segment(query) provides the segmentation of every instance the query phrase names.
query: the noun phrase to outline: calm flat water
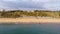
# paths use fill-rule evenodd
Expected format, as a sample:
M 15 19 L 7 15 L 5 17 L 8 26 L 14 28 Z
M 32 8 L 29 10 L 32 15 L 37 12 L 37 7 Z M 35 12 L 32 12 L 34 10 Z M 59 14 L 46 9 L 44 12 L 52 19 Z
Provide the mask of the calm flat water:
M 0 25 L 0 34 L 60 34 L 60 24 L 21 24 L 19 25 Z

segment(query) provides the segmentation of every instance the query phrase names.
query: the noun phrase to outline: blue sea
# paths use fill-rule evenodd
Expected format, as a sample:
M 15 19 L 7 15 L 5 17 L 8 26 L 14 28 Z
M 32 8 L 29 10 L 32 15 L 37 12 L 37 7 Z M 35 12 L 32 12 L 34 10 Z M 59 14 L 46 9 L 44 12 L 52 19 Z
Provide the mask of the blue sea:
M 1 25 L 0 26 L 0 34 L 60 34 L 60 24 L 52 23 L 48 23 L 44 24 L 11 24 L 7 25 L 9 24 Z

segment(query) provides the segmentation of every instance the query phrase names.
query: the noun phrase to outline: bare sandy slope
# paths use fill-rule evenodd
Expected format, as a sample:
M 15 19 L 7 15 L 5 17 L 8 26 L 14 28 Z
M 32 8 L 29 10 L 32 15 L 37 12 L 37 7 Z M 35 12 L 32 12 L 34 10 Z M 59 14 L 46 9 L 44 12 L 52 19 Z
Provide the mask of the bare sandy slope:
M 19 22 L 20 23 L 60 23 L 60 18 L 0 18 L 0 23 L 11 23 L 11 22 L 15 23 Z

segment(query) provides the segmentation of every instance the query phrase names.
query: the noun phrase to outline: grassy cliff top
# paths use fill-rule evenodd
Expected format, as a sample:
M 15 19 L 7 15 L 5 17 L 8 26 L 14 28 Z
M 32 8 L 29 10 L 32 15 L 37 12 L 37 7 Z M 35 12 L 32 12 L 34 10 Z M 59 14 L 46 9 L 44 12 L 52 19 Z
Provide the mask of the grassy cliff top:
M 38 10 L 28 11 L 18 10 L 8 11 L 2 10 L 4 11 L 0 11 L 0 18 L 15 18 L 27 16 L 30 16 L 39 17 L 37 16 L 42 17 L 51 17 L 56 18 L 60 18 L 60 11 L 55 11 L 43 10 Z

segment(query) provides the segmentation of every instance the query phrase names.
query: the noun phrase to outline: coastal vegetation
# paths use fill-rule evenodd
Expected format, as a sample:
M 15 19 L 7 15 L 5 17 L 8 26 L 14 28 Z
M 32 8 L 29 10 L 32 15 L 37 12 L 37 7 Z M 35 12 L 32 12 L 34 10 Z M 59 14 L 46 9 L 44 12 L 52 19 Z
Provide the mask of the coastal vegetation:
M 20 10 L 14 10 L 8 11 L 2 10 L 4 11 L 0 11 L 0 18 L 13 18 L 26 17 L 31 17 L 29 16 L 36 17 L 51 17 L 56 18 L 60 18 L 60 11 L 55 11 L 43 10 L 38 10 L 28 11 L 24 10 L 26 11 Z

